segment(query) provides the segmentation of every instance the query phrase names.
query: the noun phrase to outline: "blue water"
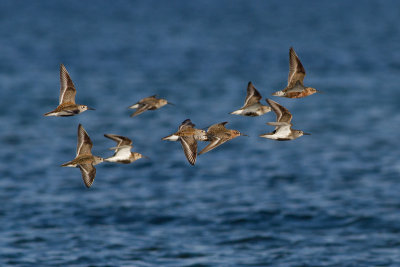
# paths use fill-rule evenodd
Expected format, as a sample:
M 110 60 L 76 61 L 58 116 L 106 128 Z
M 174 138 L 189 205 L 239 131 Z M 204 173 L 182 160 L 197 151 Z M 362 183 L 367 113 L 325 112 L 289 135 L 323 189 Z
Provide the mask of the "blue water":
M 400 266 L 400 155 L 399 144 L 400 118 L 400 25 L 398 21 L 400 5 L 397 1 L 203 1 L 113 1 L 0 1 L 0 223 L 0 265 L 33 266 Z M 103 137 L 106 132 L 133 138 L 135 150 L 149 157 L 129 165 L 103 164 L 97 166 L 97 176 L 91 189 L 85 189 L 79 170 L 59 166 L 75 157 L 77 125 L 83 123 L 94 144 L 93 154 L 111 156 L 113 142 Z M 266 122 L 274 119 L 272 112 L 254 119 L 227 114 L 243 105 L 248 80 L 252 81 L 264 98 L 270 97 L 285 106 L 293 113 L 294 128 L 313 133 L 290 142 L 277 142 L 257 137 L 273 129 Z M 163 137 L 175 131 L 180 123 L 189 117 L 200 129 L 221 121 L 229 121 L 228 128 L 237 129 L 251 137 L 239 137 L 206 154 L 199 156 L 195 166 L 188 165 L 179 143 L 160 141 Z M 60 62 L 65 64 L 77 88 L 77 102 L 97 108 L 74 117 L 65 118 L 43 117 L 42 114 L 55 108 L 58 102 Z M 270 93 L 285 88 L 288 70 L 288 49 L 294 47 L 307 71 L 305 84 L 325 92 L 302 99 L 289 99 L 271 97 Z M 176 104 L 132 118 L 127 107 L 142 98 L 156 93 Z

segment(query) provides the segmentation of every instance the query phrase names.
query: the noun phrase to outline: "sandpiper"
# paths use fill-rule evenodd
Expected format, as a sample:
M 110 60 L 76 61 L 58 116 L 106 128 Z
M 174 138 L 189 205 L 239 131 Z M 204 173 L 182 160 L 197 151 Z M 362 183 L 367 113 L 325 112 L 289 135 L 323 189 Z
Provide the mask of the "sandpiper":
M 76 90 L 71 78 L 63 64 L 60 64 L 60 81 L 61 85 L 60 90 L 59 103 L 58 107 L 54 110 L 44 114 L 44 116 L 73 116 L 83 112 L 87 110 L 95 110 L 85 105 L 79 105 L 75 103 Z
M 167 104 L 169 104 L 174 105 L 165 99 L 157 99 L 156 96 L 158 95 L 154 95 L 149 97 L 144 98 L 135 104 L 128 107 L 131 109 L 138 109 L 130 116 L 132 117 L 136 116 L 146 111 L 147 110 L 155 110 L 160 108 L 166 105 Z
M 269 104 L 276 115 L 276 122 L 269 122 L 266 124 L 270 125 L 275 126 L 275 130 L 273 132 L 261 135 L 259 136 L 261 137 L 281 141 L 293 140 L 303 135 L 311 135 L 308 133 L 306 133 L 300 130 L 295 130 L 291 129 L 292 124 L 291 123 L 292 118 L 292 114 L 284 107 L 280 105 L 273 100 L 267 99 L 267 103 Z
M 230 114 L 246 116 L 260 116 L 272 110 L 269 106 L 263 105 L 259 102 L 262 98 L 261 94 L 260 94 L 254 86 L 251 81 L 248 83 L 247 90 L 247 94 L 244 105 L 238 110 L 231 112 Z
M 207 141 L 206 131 L 194 128 L 195 124 L 192 123 L 190 119 L 185 119 L 179 127 L 177 132 L 173 134 L 166 137 L 162 138 L 162 140 L 176 141 L 180 140 L 183 149 L 186 157 L 188 161 L 191 165 L 195 164 L 197 156 L 197 141 Z
M 104 159 L 100 157 L 92 155 L 91 150 L 93 145 L 91 141 L 89 136 L 81 124 L 79 124 L 78 129 L 78 134 L 77 151 L 75 159 L 61 165 L 63 167 L 79 167 L 81 171 L 83 180 L 88 189 L 92 184 L 95 178 L 96 170 L 94 166 L 104 161 Z
M 127 164 L 131 163 L 141 158 L 148 158 L 137 152 L 131 152 L 132 147 L 132 142 L 129 138 L 122 136 L 111 134 L 105 134 L 104 136 L 108 138 L 117 142 L 117 146 L 115 147 L 110 148 L 110 150 L 115 150 L 114 156 L 104 159 L 104 161 L 109 162 L 114 162 L 118 163 Z
M 311 95 L 319 91 L 314 88 L 304 86 L 303 81 L 306 74 L 305 70 L 302 64 L 292 46 L 289 51 L 289 67 L 288 84 L 286 88 L 280 91 L 278 91 L 272 94 L 274 96 L 278 96 L 290 98 L 300 98 Z
M 207 129 L 207 138 L 210 142 L 203 150 L 198 153 L 200 155 L 205 153 L 230 140 L 235 138 L 239 136 L 248 136 L 239 132 L 240 131 L 225 128 L 225 124 L 229 123 L 227 122 L 223 122 L 221 123 L 215 124 L 211 126 Z

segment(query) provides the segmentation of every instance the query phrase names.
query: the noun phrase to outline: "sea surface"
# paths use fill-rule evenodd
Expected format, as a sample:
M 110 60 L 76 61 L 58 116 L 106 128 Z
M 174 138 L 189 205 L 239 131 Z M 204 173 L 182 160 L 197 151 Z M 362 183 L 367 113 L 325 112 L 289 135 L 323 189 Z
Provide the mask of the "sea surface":
M 400 3 L 396 1 L 124 1 L 18 1 L 0 1 L 0 266 L 281 266 L 400 266 Z M 102 135 L 108 133 L 123 135 L 133 139 L 134 150 L 149 157 L 128 165 L 105 163 L 98 165 L 96 178 L 90 190 L 84 186 L 79 169 L 61 168 L 61 164 L 75 157 L 78 123 L 86 129 L 94 144 L 93 154 L 105 157 L 111 156 L 114 143 Z M 228 114 L 243 105 L 248 81 L 253 82 L 264 98 L 271 98 L 288 108 L 293 114 L 293 127 L 313 134 L 287 143 L 257 137 L 274 129 L 265 122 L 276 120 L 273 112 L 254 118 Z M 228 121 L 227 127 L 250 135 L 237 138 L 197 158 L 195 167 L 188 163 L 178 142 L 161 141 L 162 137 L 172 134 L 187 117 L 200 129 L 215 123 Z M 77 88 L 77 102 L 97 108 L 73 117 L 46 117 L 42 115 L 57 106 L 59 94 L 59 63 L 65 64 Z M 307 72 L 305 84 L 323 92 L 301 99 L 275 98 L 270 94 L 287 86 L 288 52 L 292 45 L 295 49 Z M 175 104 L 131 118 L 128 106 L 155 93 Z

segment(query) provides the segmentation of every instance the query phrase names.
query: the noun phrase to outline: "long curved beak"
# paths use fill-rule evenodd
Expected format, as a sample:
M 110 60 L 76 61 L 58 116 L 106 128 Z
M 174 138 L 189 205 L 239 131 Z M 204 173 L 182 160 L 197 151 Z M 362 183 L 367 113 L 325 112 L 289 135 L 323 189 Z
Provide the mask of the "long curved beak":
M 307 133 L 303 132 L 303 135 L 311 135 L 311 133 Z
M 93 108 L 88 106 L 87 109 L 90 110 L 96 110 Z
M 167 104 L 175 106 L 176 105 L 170 102 L 167 102 Z

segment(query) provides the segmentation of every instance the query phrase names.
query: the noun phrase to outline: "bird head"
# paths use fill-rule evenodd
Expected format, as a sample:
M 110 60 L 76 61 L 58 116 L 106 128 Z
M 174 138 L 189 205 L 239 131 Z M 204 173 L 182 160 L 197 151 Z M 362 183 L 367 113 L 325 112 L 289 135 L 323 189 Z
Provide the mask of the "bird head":
M 90 107 L 86 105 L 79 105 L 79 110 L 83 111 L 90 110 L 95 110 L 95 109 Z

